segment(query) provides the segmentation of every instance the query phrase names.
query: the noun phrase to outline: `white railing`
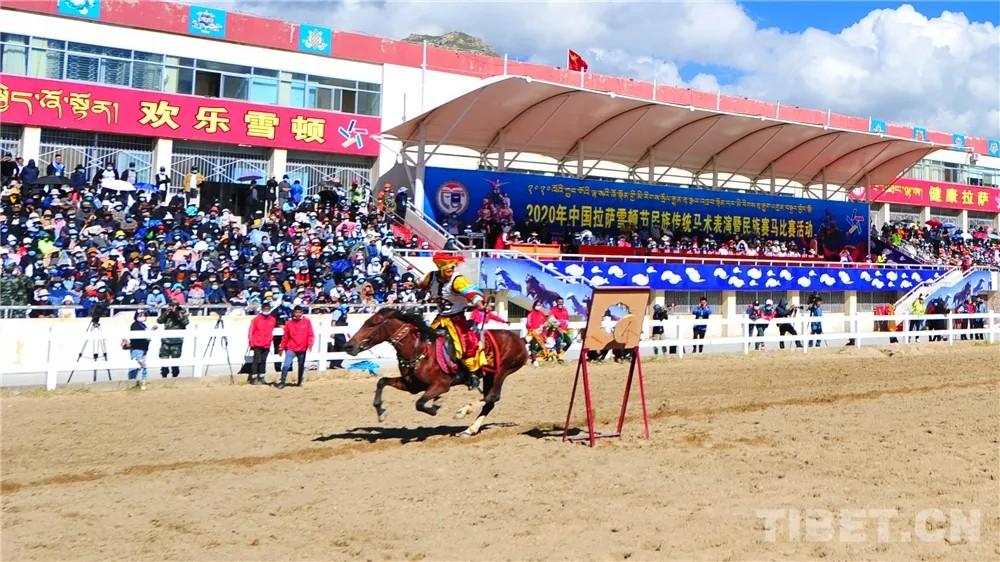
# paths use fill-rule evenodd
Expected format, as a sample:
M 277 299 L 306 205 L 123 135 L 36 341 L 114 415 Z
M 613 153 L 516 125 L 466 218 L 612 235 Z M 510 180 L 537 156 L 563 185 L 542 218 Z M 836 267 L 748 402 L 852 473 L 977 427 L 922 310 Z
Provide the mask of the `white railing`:
M 229 327 L 218 329 L 193 324 L 183 331 L 160 329 L 132 332 L 123 327 L 105 328 L 98 332 L 86 332 L 87 321 L 66 325 L 30 328 L 31 320 L 19 320 L 17 334 L 4 334 L 3 345 L 28 346 L 20 351 L 7 348 L 0 349 L 7 359 L 0 366 L 0 386 L 43 384 L 50 390 L 67 383 L 71 371 L 75 382 L 112 378 L 123 379 L 124 371 L 137 365 L 120 346 L 121 339 L 150 339 L 149 370 L 155 374 L 160 367 L 190 368 L 194 377 L 209 375 L 222 376 L 237 372 L 245 361 L 248 347 L 246 322 L 231 322 Z M 659 322 L 645 319 L 640 349 L 676 347 L 678 357 L 684 357 L 686 348 L 697 345 L 714 352 L 750 352 L 758 346 L 784 343 L 787 347 L 807 352 L 811 341 L 826 345 L 848 343 L 859 346 L 889 344 L 891 339 L 903 344 L 926 341 L 931 337 L 944 336 L 950 345 L 961 336 L 994 344 L 1000 341 L 1000 313 L 909 316 L 798 316 L 770 321 L 764 336 L 750 335 L 750 324 L 763 324 L 743 317 L 700 320 L 689 317 L 679 317 Z M 346 367 L 355 361 L 372 360 L 383 366 L 395 364 L 395 353 L 387 343 L 354 357 L 326 350 L 336 334 L 353 335 L 366 317 L 355 316 L 346 327 L 329 326 L 328 317 L 312 317 L 316 339 L 306 358 L 311 362 L 319 362 L 320 370 L 330 360 L 343 360 Z M 158 359 L 158 342 L 164 338 L 183 338 L 183 357 L 176 359 Z M 916 331 L 914 322 L 926 322 L 944 319 L 944 330 Z M 898 322 L 903 329 L 897 332 L 877 331 L 874 322 Z M 779 324 L 791 324 L 798 335 L 775 336 Z M 652 341 L 650 334 L 653 326 L 664 327 L 665 339 Z M 692 331 L 695 326 L 706 326 L 708 335 L 703 339 L 694 339 Z M 808 334 L 812 323 L 822 324 L 824 334 Z M 572 322 L 569 327 L 577 332 L 583 328 L 584 322 Z M 523 322 L 508 327 L 525 335 Z M 580 350 L 581 344 L 577 336 L 569 350 Z M 280 362 L 280 358 L 271 353 L 266 363 Z M 978 320 L 983 320 L 982 327 L 971 327 Z M 506 328 L 497 323 L 487 328 Z

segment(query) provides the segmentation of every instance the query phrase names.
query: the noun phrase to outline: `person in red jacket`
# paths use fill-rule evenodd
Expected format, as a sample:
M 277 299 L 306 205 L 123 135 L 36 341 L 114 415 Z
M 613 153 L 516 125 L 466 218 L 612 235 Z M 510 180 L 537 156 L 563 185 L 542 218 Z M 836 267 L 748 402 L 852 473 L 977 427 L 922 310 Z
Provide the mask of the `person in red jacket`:
M 564 299 L 559 298 L 550 311 L 550 316 L 558 322 L 558 334 L 553 334 L 556 340 L 556 348 L 557 360 L 560 364 L 564 362 L 564 354 L 568 349 L 572 341 L 569 329 L 569 313 L 564 304 Z
M 538 367 L 538 358 L 543 354 L 545 347 L 545 338 L 544 331 L 545 323 L 549 315 L 544 309 L 541 301 L 535 301 L 533 305 L 533 309 L 529 312 L 526 321 L 526 327 L 529 344 L 529 350 L 532 362 L 532 366 Z
M 293 359 L 298 359 L 298 378 L 296 386 L 303 386 L 306 354 L 314 342 L 314 331 L 310 320 L 304 316 L 304 307 L 296 306 L 293 310 L 293 317 L 285 323 L 279 350 L 285 353 L 281 373 L 281 378 L 277 388 L 281 389 L 285 387 L 288 372 L 291 368 Z
M 272 335 L 278 321 L 271 313 L 271 304 L 265 301 L 261 306 L 260 313 L 251 321 L 248 337 L 249 347 L 253 354 L 250 371 L 248 378 L 249 383 L 255 385 L 265 384 L 266 361 L 272 342 Z

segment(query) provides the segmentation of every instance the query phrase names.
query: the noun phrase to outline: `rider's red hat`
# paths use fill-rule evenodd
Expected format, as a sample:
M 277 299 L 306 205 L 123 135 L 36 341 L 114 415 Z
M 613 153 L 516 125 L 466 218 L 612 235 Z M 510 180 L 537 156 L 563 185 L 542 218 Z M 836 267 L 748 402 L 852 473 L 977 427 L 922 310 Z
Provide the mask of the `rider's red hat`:
M 464 261 L 462 254 L 438 252 L 433 255 L 432 259 L 435 265 L 440 269 L 447 266 L 456 266 Z

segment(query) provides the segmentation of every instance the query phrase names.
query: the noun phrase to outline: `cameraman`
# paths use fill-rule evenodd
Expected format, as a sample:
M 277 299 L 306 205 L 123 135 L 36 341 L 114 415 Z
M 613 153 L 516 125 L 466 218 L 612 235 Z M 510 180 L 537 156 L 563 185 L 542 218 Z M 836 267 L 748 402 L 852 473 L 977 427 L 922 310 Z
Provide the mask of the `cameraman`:
M 189 323 L 189 319 L 187 314 L 178 303 L 173 302 L 161 308 L 157 321 L 158 324 L 163 324 L 165 330 L 185 330 Z M 184 338 L 162 338 L 159 353 L 159 359 L 177 359 L 181 357 Z M 169 372 L 175 378 L 179 376 L 180 366 L 162 366 L 160 371 L 161 377 L 166 378 Z
M 781 297 L 775 311 L 775 317 L 779 319 L 794 317 L 797 311 L 797 307 L 789 307 L 786 298 Z M 787 322 L 783 323 L 778 323 L 779 335 L 783 336 L 790 334 L 797 337 L 797 332 L 792 324 Z M 795 340 L 795 347 L 802 348 L 803 346 L 801 340 Z M 780 349 L 785 349 L 785 342 L 781 341 L 779 344 Z
M 657 322 L 666 321 L 669 315 L 669 310 L 660 304 L 656 304 L 653 311 L 652 320 Z M 660 341 L 665 339 L 665 328 L 661 325 L 652 326 L 651 334 L 653 340 Z M 658 355 L 662 351 L 666 356 L 668 349 L 665 345 L 658 347 L 654 347 L 654 355 Z M 676 353 L 676 346 L 671 346 L 669 351 L 672 355 Z
M 822 310 L 823 300 L 818 294 L 813 294 L 810 298 L 809 309 L 808 307 L 810 317 L 823 317 L 823 308 Z M 818 335 L 823 334 L 823 329 L 822 322 L 811 322 L 810 327 L 810 335 Z M 818 339 L 814 340 L 809 340 L 808 347 L 820 347 L 822 342 L 821 340 Z

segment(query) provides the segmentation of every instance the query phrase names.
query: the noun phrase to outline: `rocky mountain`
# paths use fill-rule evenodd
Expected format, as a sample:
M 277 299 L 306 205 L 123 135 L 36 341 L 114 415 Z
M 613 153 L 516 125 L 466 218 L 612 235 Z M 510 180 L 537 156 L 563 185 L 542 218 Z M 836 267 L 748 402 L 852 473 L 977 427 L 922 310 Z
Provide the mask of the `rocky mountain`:
M 404 41 L 413 43 L 422 44 L 424 40 L 430 45 L 455 50 L 491 56 L 498 56 L 498 53 L 489 45 L 481 39 L 459 31 L 452 31 L 439 36 L 418 34 L 412 34 L 404 39 Z

